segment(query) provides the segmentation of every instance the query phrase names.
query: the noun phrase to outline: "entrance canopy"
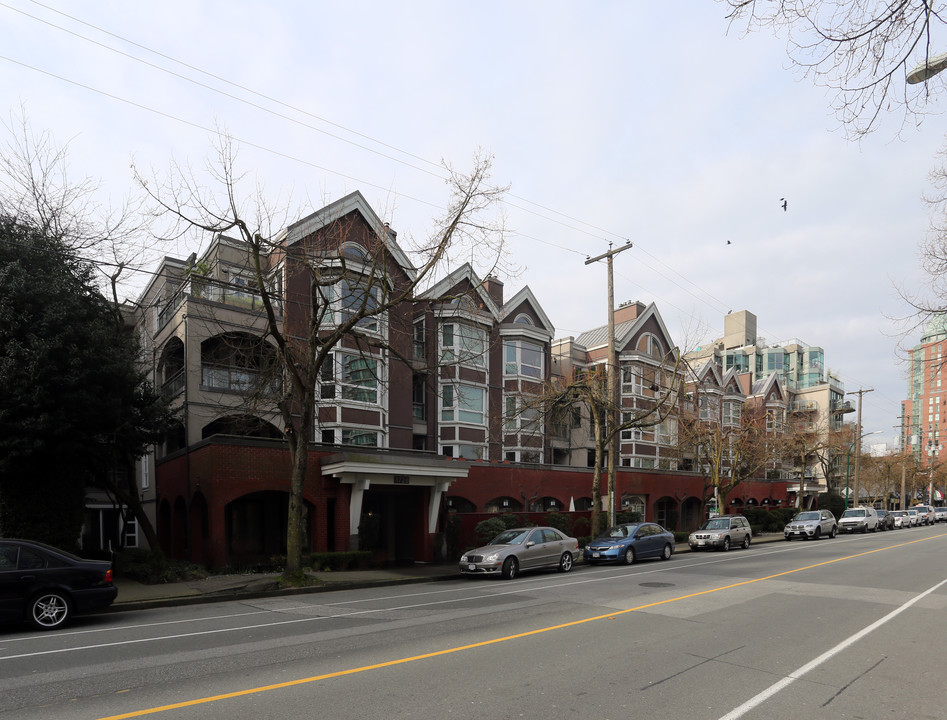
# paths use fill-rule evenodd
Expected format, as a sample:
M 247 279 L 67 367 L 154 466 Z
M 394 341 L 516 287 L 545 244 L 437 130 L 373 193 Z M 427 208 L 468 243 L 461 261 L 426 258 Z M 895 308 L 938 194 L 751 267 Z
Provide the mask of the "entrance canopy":
M 456 479 L 467 478 L 470 465 L 465 461 L 418 453 L 398 453 L 387 450 L 371 451 L 360 450 L 341 452 L 322 458 L 322 476 L 336 478 L 340 483 L 352 486 L 350 509 L 350 528 L 357 528 L 360 522 L 364 492 L 373 486 L 412 487 L 430 487 L 428 514 L 428 533 L 435 533 L 442 496 Z

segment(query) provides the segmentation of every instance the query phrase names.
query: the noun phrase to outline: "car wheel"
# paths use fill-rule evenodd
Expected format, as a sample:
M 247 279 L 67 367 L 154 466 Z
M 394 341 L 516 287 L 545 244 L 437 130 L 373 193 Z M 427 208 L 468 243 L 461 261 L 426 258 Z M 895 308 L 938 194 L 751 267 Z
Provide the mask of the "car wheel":
M 819 527 L 818 526 L 815 532 L 814 537 L 815 540 L 819 540 L 821 536 L 821 528 Z
M 834 539 L 836 536 L 838 531 L 836 526 L 833 526 L 830 531 L 829 536 L 830 539 Z
M 559 572 L 568 572 L 572 569 L 573 565 L 573 557 L 571 553 L 565 551 L 561 557 L 557 568 Z
M 862 528 L 861 532 L 864 534 L 868 532 L 868 528 L 867 524 Z
M 502 568 L 502 577 L 507 580 L 515 578 L 518 573 L 518 560 L 514 557 L 508 557 L 504 562 Z
M 728 536 L 724 538 L 724 541 L 722 547 L 722 551 L 726 552 L 730 550 L 730 540 L 729 536 Z
M 629 547 L 625 551 L 623 559 L 625 565 L 632 565 L 635 561 L 635 553 L 633 548 Z
M 31 624 L 38 629 L 49 630 L 62 626 L 70 618 L 72 610 L 70 599 L 64 593 L 57 591 L 51 591 L 34 596 L 28 606 L 28 618 Z
M 668 560 L 672 557 L 673 549 L 669 543 L 665 545 L 661 556 L 663 560 Z
M 750 547 L 751 539 L 749 534 L 747 534 L 744 538 L 742 543 L 741 546 L 744 550 L 749 548 Z

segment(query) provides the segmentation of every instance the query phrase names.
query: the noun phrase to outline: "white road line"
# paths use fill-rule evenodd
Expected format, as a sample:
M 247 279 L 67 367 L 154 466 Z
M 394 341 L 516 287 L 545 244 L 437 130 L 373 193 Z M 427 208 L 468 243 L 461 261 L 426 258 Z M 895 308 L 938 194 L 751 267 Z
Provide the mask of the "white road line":
M 927 596 L 936 591 L 947 583 L 946 579 L 913 598 L 875 622 L 853 635 L 799 668 L 782 679 L 725 715 L 721 716 L 720 720 L 736 720 L 757 707 L 794 682 L 863 638 L 867 635 L 885 624 Z

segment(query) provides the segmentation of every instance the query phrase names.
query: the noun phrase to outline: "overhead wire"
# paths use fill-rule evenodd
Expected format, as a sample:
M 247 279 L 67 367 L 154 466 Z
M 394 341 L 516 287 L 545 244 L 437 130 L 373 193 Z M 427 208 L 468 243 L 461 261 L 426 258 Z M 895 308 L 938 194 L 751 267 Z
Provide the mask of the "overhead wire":
M 398 157 L 324 129 L 143 59 L 1 2 L 1 6 L 126 58 L 279 118 L 435 177 L 444 178 L 443 166 L 418 155 L 225 78 L 146 46 L 135 41 L 35 0 L 30 0 L 33 4 L 87 27 L 207 77 L 286 109 L 326 124 L 403 156 Z M 604 242 L 609 237 L 626 240 L 626 236 L 513 193 L 508 193 L 504 204 Z M 6 56 L 0 57 L 9 62 L 94 93 L 211 134 L 217 130 L 201 124 L 65 77 Z M 241 144 L 336 176 L 369 187 L 382 190 L 398 197 L 443 210 L 439 204 L 366 180 L 242 138 L 234 138 Z M 707 303 L 707 297 L 722 311 L 728 304 L 682 274 L 645 248 L 640 240 L 635 240 L 635 248 L 654 262 L 661 265 L 706 297 L 700 297 L 663 272 L 639 259 L 640 263 L 700 302 Z M 588 253 L 517 231 L 514 235 L 582 256 Z M 661 298 L 662 302 L 695 320 L 692 314 Z M 542 213 L 512 202 L 510 198 L 543 211 Z M 637 285 L 635 281 L 619 272 L 620 277 Z M 418 162 L 408 162 L 405 157 Z

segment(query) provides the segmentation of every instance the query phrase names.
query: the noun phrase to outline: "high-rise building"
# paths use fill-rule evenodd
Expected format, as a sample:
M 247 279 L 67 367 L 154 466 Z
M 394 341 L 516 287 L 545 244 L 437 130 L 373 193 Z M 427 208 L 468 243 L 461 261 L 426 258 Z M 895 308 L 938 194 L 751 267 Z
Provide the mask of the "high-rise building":
M 943 461 L 944 449 L 941 438 L 947 436 L 947 383 L 943 382 L 944 370 L 943 364 L 947 353 L 947 314 L 940 314 L 929 322 L 922 335 L 920 343 L 910 350 L 909 371 L 907 397 L 902 404 L 902 421 L 901 436 L 903 449 L 912 453 L 923 466 L 930 466 Z

